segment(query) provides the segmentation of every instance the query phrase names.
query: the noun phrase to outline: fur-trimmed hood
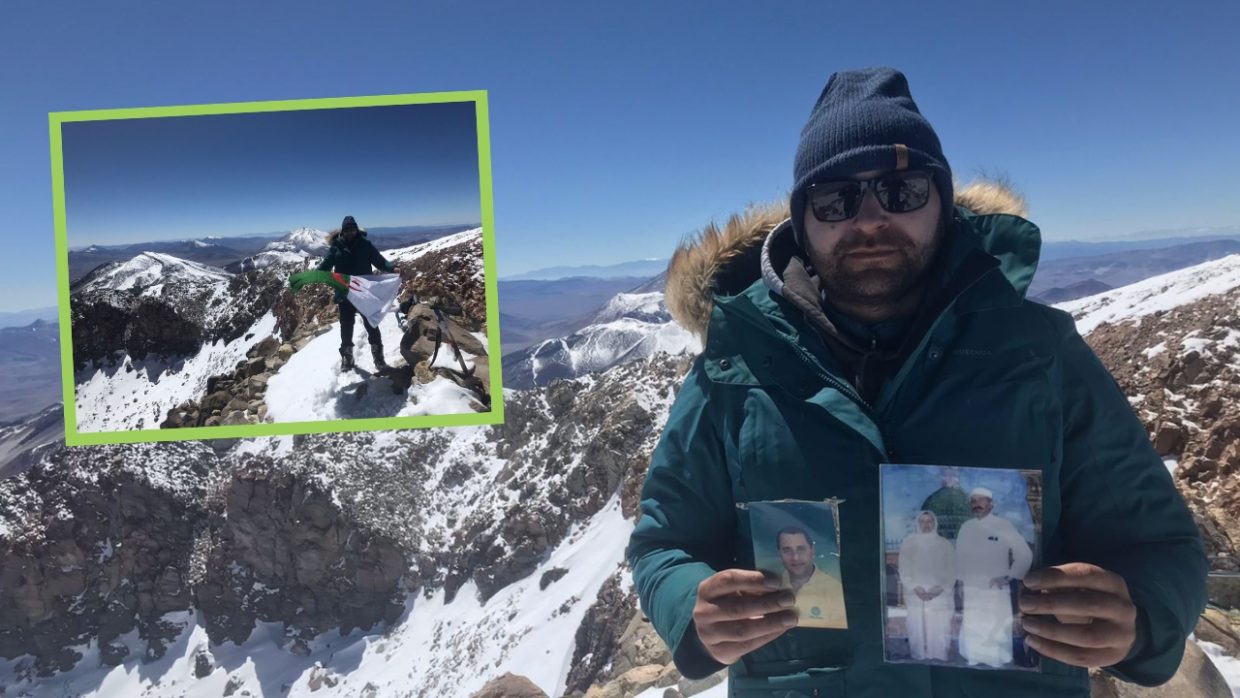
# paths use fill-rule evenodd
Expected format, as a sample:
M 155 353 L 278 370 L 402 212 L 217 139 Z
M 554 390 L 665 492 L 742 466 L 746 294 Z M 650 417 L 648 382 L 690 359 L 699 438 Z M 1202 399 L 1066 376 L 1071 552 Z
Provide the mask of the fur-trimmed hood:
M 775 273 L 773 269 L 763 269 L 763 246 L 776 228 L 790 229 L 787 200 L 777 203 L 750 207 L 741 213 L 731 216 L 722 227 L 712 222 L 696 235 L 679 244 L 668 265 L 665 302 L 676 322 L 704 340 L 716 296 L 737 295 L 763 275 Z M 1007 214 L 1023 218 L 1026 214 L 1026 203 L 1022 197 L 1005 184 L 988 181 L 979 181 L 955 189 L 955 204 L 975 215 Z M 1036 267 L 1041 238 L 1033 234 L 1033 239 L 1003 242 L 1002 249 L 987 249 L 991 254 L 1016 254 L 1021 267 Z M 1013 265 L 1003 264 L 1005 273 Z M 1031 268 L 1025 276 L 1033 276 Z
M 329 233 L 326 238 L 326 241 L 329 246 L 334 245 L 342 232 L 340 228 L 336 228 Z M 367 236 L 367 232 L 364 228 L 358 227 L 358 238 L 364 238 Z

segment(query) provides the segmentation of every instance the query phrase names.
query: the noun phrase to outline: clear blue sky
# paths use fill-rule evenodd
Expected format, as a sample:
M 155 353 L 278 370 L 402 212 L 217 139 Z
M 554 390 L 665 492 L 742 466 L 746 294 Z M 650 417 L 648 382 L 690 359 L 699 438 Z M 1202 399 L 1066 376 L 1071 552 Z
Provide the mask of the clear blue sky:
M 148 3 L 120 0 L 56 10 L 54 3 L 8 2 L 0 6 L 0 38 L 8 60 L 0 62 L 0 126 L 6 167 L 0 170 L 0 207 L 11 270 L 27 294 L 0 299 L 0 310 L 51 305 L 55 298 L 47 111 L 482 89 L 489 90 L 498 263 L 501 276 L 558 264 L 601 264 L 668 255 L 679 238 L 752 202 L 780 198 L 790 185 L 792 155 L 803 121 L 831 71 L 883 63 L 905 70 L 920 108 L 935 125 L 954 170 L 964 179 L 981 169 L 1006 172 L 1031 200 L 1033 217 L 1049 239 L 1086 238 L 1144 230 L 1240 224 L 1240 172 L 1233 162 L 1240 151 L 1240 61 L 1233 47 L 1240 5 L 1232 0 L 1207 3 L 954 2 L 608 3 L 322 3 L 278 2 Z
M 67 234 L 70 247 L 287 231 L 304 225 L 329 231 L 339 225 L 344 215 L 353 215 L 363 227 L 480 222 L 475 103 L 458 102 L 231 114 L 67 122 L 62 128 Z

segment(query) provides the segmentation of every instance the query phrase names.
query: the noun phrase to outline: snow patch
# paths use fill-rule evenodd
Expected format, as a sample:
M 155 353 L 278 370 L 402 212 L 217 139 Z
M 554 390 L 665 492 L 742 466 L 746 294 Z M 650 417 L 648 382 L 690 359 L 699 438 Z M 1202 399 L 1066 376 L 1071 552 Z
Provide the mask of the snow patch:
M 391 380 L 385 377 L 373 377 L 357 371 L 341 372 L 340 332 L 338 321 L 326 332 L 315 338 L 294 354 L 268 381 L 266 395 L 269 419 L 274 422 L 294 422 L 401 416 L 473 413 L 470 402 L 476 400 L 473 393 L 442 376 L 424 385 L 415 381 L 407 393 L 393 391 Z M 390 365 L 405 362 L 399 351 L 399 339 L 402 333 L 394 313 L 385 316 L 379 327 L 384 343 L 384 360 Z M 359 320 L 355 326 L 353 353 L 356 365 L 365 372 L 374 372 L 374 363 Z M 433 366 L 460 369 L 449 347 L 445 345 L 441 349 Z M 462 351 L 467 369 L 479 358 Z
M 199 399 L 205 391 L 208 377 L 232 371 L 253 345 L 276 332 L 276 318 L 269 311 L 241 336 L 229 342 L 221 340 L 203 345 L 199 353 L 187 358 L 171 358 L 149 357 L 140 361 L 123 354 L 114 364 L 106 367 L 82 369 L 75 374 L 75 402 L 77 427 L 80 432 L 116 431 L 157 428 L 166 417 L 169 410 L 191 399 Z
M 1073 316 L 1079 333 L 1084 337 L 1102 323 L 1137 322 L 1140 317 L 1172 309 L 1214 295 L 1226 293 L 1240 286 L 1240 255 L 1231 255 L 1226 257 L 1154 277 L 1099 294 L 1055 305 Z
M 1240 660 L 1225 653 L 1224 649 L 1219 645 L 1193 638 L 1197 645 L 1202 649 L 1222 675 L 1231 690 L 1234 697 L 1240 698 Z

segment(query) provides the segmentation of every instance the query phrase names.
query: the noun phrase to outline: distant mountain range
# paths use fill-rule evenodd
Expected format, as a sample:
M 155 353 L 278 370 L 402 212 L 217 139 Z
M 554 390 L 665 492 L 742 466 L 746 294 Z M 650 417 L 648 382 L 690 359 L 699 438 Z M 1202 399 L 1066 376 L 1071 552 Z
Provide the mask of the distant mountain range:
M 1028 292 L 1028 298 L 1046 303 L 1058 303 L 1098 293 L 1137 282 L 1150 277 L 1228 256 L 1240 252 L 1240 239 L 1221 239 L 1209 241 L 1193 242 L 1158 248 L 1131 248 L 1120 251 L 1067 258 L 1053 258 L 1041 262 Z
M 1169 235 L 1170 231 L 1158 231 L 1164 234 L 1159 237 L 1140 237 L 1141 234 L 1129 238 L 1097 241 L 1043 241 L 1040 258 L 1043 263 L 1064 258 L 1093 256 L 1129 251 L 1176 247 L 1181 245 L 1221 240 L 1240 240 L 1240 229 L 1226 228 L 1216 228 L 1217 234 L 1193 234 Z
M 663 292 L 655 291 L 643 293 L 620 293 L 615 296 L 581 328 L 562 338 L 549 339 L 532 345 L 518 352 L 505 354 L 503 364 L 505 388 L 526 389 L 550 384 L 553 380 L 574 378 L 590 373 L 599 373 L 616 365 L 650 357 L 659 352 L 675 355 L 700 352 L 700 342 L 674 322 L 664 303 Z
M 205 265 L 239 271 L 242 261 L 269 250 L 274 243 L 292 241 L 294 247 L 313 251 L 321 255 L 325 249 L 313 250 L 315 243 L 309 239 L 308 233 L 317 233 L 325 238 L 325 232 L 303 227 L 291 231 L 248 236 L 226 237 L 210 237 L 186 240 L 149 242 L 118 245 L 93 245 L 79 249 L 71 249 L 68 254 L 70 282 L 74 283 L 103 264 L 128 260 L 143 252 L 160 253 Z M 446 226 L 418 226 L 380 227 L 366 230 L 369 238 L 381 250 L 412 246 L 477 227 L 477 223 Z
M 639 293 L 650 277 L 628 276 L 613 278 L 574 277 L 551 280 L 499 280 L 498 289 L 501 310 L 500 323 L 502 349 L 505 355 L 521 351 L 531 345 L 548 339 L 567 336 L 589 323 L 596 313 L 618 293 L 630 292 Z
M 56 322 L 58 310 L 56 306 L 48 306 L 48 307 L 29 309 L 16 311 L 0 312 L 0 328 L 11 327 L 19 327 L 31 324 L 37 320 Z
M 61 384 L 58 325 L 54 322 L 37 320 L 25 326 L 0 328 L 0 383 L 4 384 L 3 398 L 0 402 L 0 423 L 22 419 L 60 400 L 61 396 Z
M 538 269 L 515 275 L 502 277 L 500 281 L 537 280 L 554 280 L 575 277 L 610 278 L 633 277 L 647 278 L 658 274 L 666 269 L 669 259 L 664 258 L 630 261 L 607 265 L 559 266 Z

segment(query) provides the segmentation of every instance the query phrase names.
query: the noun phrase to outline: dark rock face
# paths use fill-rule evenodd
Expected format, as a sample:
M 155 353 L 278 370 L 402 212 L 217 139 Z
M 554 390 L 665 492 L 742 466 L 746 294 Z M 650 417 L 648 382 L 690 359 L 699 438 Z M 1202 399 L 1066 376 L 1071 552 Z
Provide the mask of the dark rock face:
M 566 686 L 566 693 L 585 692 L 592 685 L 602 683 L 612 676 L 603 674 L 620 650 L 620 639 L 636 610 L 636 596 L 631 592 L 625 593 L 621 591 L 621 576 L 631 574 L 626 567 L 619 570 L 604 583 L 595 601 L 588 610 L 576 632 L 574 653 Z
M 165 614 L 197 608 L 214 642 L 246 640 L 256 620 L 286 622 L 293 644 L 329 628 L 349 629 L 395 619 L 402 609 L 406 557 L 393 539 L 368 529 L 349 516 L 328 490 L 305 473 L 295 474 L 263 459 L 252 459 L 231 472 L 205 443 L 189 442 L 118 447 L 63 448 L 18 477 L 0 483 L 0 558 L 0 658 L 34 654 L 36 669 L 43 674 L 71 668 L 81 656 L 68 648 L 97 637 L 103 662 L 120 663 L 129 652 L 116 638 L 135 629 L 147 645 L 143 660 L 158 658 L 185 627 Z M 197 658 L 199 672 L 214 670 Z
M 311 284 L 295 294 L 285 288 L 275 298 L 272 307 L 281 337 L 289 338 L 290 343 L 295 343 L 304 337 L 313 337 L 319 328 L 329 325 L 338 319 L 337 306 L 332 302 L 333 294 L 329 287 L 319 284 Z
M 79 369 L 90 363 L 106 363 L 118 351 L 140 360 L 150 355 L 170 357 L 192 355 L 206 342 L 221 340 L 230 341 L 239 337 L 272 307 L 277 297 L 284 289 L 288 269 L 274 267 L 210 280 L 176 277 L 126 289 L 115 289 L 92 286 L 89 277 L 73 291 L 71 299 L 71 319 L 75 362 Z
M 148 644 L 149 656 L 162 656 L 164 644 L 181 629 L 160 622 L 166 612 L 188 609 L 192 595 L 188 579 L 189 559 L 204 511 L 201 503 L 202 487 L 194 485 L 214 460 L 214 454 L 199 444 L 165 444 L 157 448 L 163 468 L 158 478 L 124 466 L 127 459 L 152 454 L 155 446 L 90 449 L 62 449 L 58 467 L 40 463 L 21 476 L 0 484 L 0 519 L 7 523 L 0 537 L 0 557 L 6 561 L 0 569 L 0 656 L 11 658 L 33 652 L 40 673 L 68 669 L 81 657 L 66 648 L 98 637 L 105 661 L 120 661 L 124 648 L 107 646 L 119 636 L 136 628 Z M 181 483 L 174 487 L 162 478 L 177 478 Z
M 270 463 L 256 458 L 234 473 L 224 495 L 224 509 L 207 562 L 205 577 L 197 589 L 197 600 L 207 619 L 207 631 L 213 642 L 242 642 L 249 636 L 255 620 L 281 620 L 294 627 L 295 634 L 306 639 L 335 626 L 346 634 L 354 628 L 368 628 L 380 621 L 393 622 L 403 609 L 400 582 L 407 567 L 403 552 L 391 538 L 369 531 L 346 518 L 330 492 L 314 480 L 275 469 Z
M 127 342 L 127 329 L 137 303 L 132 293 L 118 291 L 98 293 L 88 298 L 74 298 L 71 302 L 71 325 L 74 360 L 79 368 L 91 361 L 99 361 L 111 356 L 113 352 L 125 349 Z
M 473 331 L 486 330 L 486 307 L 484 277 L 476 272 L 483 253 L 481 237 L 475 237 L 461 244 L 428 252 L 410 262 L 402 263 L 402 274 L 407 279 L 411 279 L 411 290 L 420 299 L 440 298 L 440 309 L 462 321 Z

